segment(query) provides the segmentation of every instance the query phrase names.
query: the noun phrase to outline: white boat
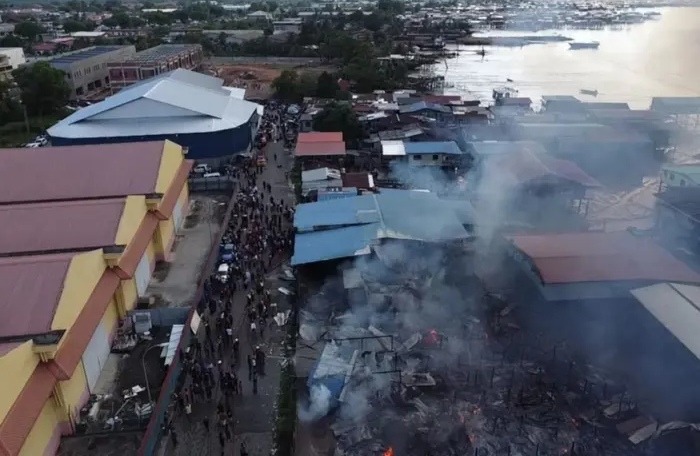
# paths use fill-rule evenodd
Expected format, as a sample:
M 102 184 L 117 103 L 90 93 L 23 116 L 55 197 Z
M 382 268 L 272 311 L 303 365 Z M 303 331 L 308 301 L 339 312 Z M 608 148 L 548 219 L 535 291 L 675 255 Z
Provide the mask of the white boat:
M 596 41 L 592 42 L 569 42 L 570 50 L 587 49 L 596 49 L 599 47 L 600 43 Z

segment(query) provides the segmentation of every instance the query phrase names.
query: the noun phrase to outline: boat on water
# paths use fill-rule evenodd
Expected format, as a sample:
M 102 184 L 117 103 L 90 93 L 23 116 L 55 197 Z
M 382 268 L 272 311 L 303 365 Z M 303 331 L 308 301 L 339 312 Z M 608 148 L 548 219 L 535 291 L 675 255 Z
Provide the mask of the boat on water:
M 569 42 L 570 50 L 587 49 L 596 49 L 599 47 L 600 43 L 596 41 L 592 41 L 594 42 Z

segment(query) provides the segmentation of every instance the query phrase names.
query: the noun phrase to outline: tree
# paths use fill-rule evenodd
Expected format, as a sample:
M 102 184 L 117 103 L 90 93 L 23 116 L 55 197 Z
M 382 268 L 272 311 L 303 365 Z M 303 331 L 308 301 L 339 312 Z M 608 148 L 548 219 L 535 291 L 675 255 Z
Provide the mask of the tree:
M 60 70 L 54 68 L 47 62 L 38 62 L 32 65 L 23 66 L 13 71 L 13 76 L 20 90 L 21 99 L 29 114 L 42 116 L 42 115 L 55 112 L 64 107 L 68 101 L 70 94 L 70 89 L 64 78 L 64 73 Z
M 73 19 L 67 19 L 63 24 L 63 28 L 66 33 L 72 33 L 80 31 L 89 31 L 94 30 L 95 24 L 90 21 L 84 21 Z
M 317 80 L 316 89 L 316 96 L 323 98 L 335 98 L 340 89 L 336 79 L 329 72 L 323 71 L 319 76 Z
M 16 35 L 6 35 L 0 39 L 0 47 L 23 47 L 24 43 L 23 39 Z
M 14 30 L 15 34 L 22 36 L 28 39 L 29 41 L 34 42 L 39 34 L 40 35 L 43 31 L 42 27 L 38 23 L 34 21 L 27 20 L 16 24 Z
M 0 126 L 10 122 L 21 120 L 22 116 L 21 106 L 19 104 L 17 99 L 12 93 L 12 88 L 11 83 L 4 79 L 0 79 Z
M 361 138 L 363 133 L 361 126 L 355 114 L 347 103 L 337 103 L 335 102 L 328 105 L 313 118 L 313 128 L 317 131 L 342 131 L 345 142 L 354 142 Z
M 271 87 L 275 90 L 276 96 L 284 100 L 298 100 L 298 88 L 299 78 L 297 72 L 292 70 L 284 70 L 278 77 L 273 80 Z

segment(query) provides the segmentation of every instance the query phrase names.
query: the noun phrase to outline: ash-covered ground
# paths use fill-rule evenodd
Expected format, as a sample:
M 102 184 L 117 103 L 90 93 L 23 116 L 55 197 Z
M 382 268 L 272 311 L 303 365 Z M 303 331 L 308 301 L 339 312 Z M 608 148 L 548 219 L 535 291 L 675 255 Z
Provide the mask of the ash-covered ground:
M 535 455 L 685 455 L 689 444 L 678 444 L 680 428 L 690 428 L 682 422 L 660 425 L 645 414 L 625 389 L 593 366 L 567 358 L 565 349 L 519 327 L 511 305 L 485 292 L 473 273 L 471 249 L 464 245 L 428 245 L 405 241 L 393 241 L 376 247 L 373 254 L 341 265 L 308 300 L 301 314 L 298 356 L 313 358 L 306 383 L 309 392 L 299 409 L 300 426 L 310 436 L 302 454 L 331 454 L 335 456 L 393 455 L 398 456 Z

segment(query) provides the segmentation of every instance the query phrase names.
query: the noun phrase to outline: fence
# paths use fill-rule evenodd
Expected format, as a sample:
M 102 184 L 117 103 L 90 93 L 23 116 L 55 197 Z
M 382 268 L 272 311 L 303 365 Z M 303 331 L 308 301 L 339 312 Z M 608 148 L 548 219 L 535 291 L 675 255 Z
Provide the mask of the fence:
M 188 179 L 188 184 L 190 192 L 218 192 L 222 191 L 229 192 L 233 190 L 235 184 L 234 179 L 230 176 L 223 176 L 219 177 L 213 177 L 209 178 L 197 177 Z
M 150 456 L 155 453 L 162 434 L 162 429 L 167 412 L 171 402 L 172 394 L 175 390 L 180 379 L 180 374 L 182 370 L 182 366 L 179 354 L 189 345 L 192 334 L 191 330 L 184 330 L 177 350 L 178 354 L 174 358 L 161 387 L 160 393 L 156 403 L 138 452 L 138 456 Z M 219 244 L 229 222 L 232 213 L 234 202 L 234 195 L 231 195 L 224 219 L 218 234 L 213 241 L 195 296 L 190 306 L 186 321 L 185 328 L 189 328 L 198 303 L 203 299 L 205 284 L 209 276 L 209 272 L 213 270 L 215 263 L 218 258 Z

